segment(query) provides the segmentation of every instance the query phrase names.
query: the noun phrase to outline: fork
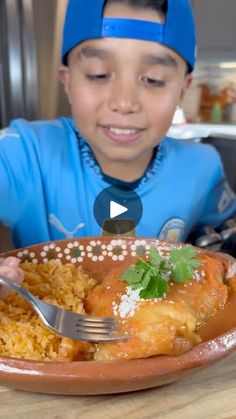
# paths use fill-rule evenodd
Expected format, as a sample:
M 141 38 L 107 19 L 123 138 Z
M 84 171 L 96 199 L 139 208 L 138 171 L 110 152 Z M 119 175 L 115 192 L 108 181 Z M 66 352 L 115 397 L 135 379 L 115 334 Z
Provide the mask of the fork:
M 0 283 L 10 289 L 16 292 L 32 306 L 46 326 L 58 334 L 75 340 L 93 342 L 118 341 L 126 340 L 129 336 L 120 335 L 116 330 L 116 323 L 115 319 L 107 317 L 96 317 L 87 315 L 83 315 L 46 303 L 33 295 L 28 291 L 14 282 L 7 280 L 6 278 L 0 277 Z

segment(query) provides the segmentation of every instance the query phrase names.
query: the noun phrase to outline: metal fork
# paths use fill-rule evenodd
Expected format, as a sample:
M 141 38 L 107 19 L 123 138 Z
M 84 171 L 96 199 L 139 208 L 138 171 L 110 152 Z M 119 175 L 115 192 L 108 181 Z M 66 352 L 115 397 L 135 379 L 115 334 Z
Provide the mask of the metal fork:
M 125 340 L 129 337 L 119 334 L 116 330 L 116 323 L 115 319 L 107 317 L 96 317 L 87 315 L 83 315 L 66 310 L 51 304 L 46 303 L 33 295 L 28 291 L 14 282 L 7 280 L 6 278 L 0 277 L 0 283 L 10 289 L 16 292 L 32 306 L 39 316 L 45 325 L 58 334 L 75 340 L 92 342 L 117 341 Z

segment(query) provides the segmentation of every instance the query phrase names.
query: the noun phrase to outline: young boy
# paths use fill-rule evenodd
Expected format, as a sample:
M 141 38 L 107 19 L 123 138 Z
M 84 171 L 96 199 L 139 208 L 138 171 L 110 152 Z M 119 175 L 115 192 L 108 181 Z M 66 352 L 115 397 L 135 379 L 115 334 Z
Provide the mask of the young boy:
M 97 224 L 94 215 L 94 203 L 99 193 L 113 184 L 125 193 L 126 187 L 132 189 L 138 194 L 143 206 L 142 218 L 136 227 L 136 235 L 181 241 L 185 241 L 191 231 L 205 225 L 217 227 L 236 213 L 236 200 L 226 181 L 219 155 L 212 147 L 196 143 L 183 142 L 165 137 L 175 111 L 191 81 L 196 49 L 194 22 L 189 0 L 69 0 L 63 38 L 62 59 L 63 64 L 58 71 L 71 105 L 72 117 L 48 121 L 28 122 L 24 120 L 16 120 L 0 133 L 0 220 L 10 226 L 16 247 L 63 238 L 101 235 L 102 227 Z

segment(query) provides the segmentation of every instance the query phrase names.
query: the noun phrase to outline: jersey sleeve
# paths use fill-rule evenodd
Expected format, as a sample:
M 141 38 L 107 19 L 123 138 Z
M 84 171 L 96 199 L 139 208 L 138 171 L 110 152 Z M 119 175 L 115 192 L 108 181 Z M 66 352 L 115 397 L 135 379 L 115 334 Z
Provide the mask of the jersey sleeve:
M 13 125 L 10 125 L 9 127 L 0 131 L 0 221 L 10 227 L 13 227 L 15 223 L 19 220 L 24 209 L 30 192 L 30 160 L 25 142 L 23 137 Z
M 217 227 L 221 224 L 228 219 L 232 217 L 236 214 L 236 196 L 230 187 L 225 176 L 223 165 L 220 156 L 214 148 L 214 153 L 211 155 L 214 159 L 214 163 L 212 172 L 208 183 L 207 192 L 205 203 L 199 222 L 200 226 L 206 225 L 210 225 L 213 227 Z

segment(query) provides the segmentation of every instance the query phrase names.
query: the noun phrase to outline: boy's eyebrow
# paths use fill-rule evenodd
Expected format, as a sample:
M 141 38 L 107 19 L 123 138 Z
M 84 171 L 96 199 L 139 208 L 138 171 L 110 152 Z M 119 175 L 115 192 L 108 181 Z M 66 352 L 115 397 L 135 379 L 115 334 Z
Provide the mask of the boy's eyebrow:
M 176 68 L 178 66 L 177 62 L 172 56 L 167 54 L 163 55 L 145 54 L 143 58 L 145 64 L 152 65 L 162 65 L 164 66 Z
M 109 57 L 110 55 L 111 54 L 107 51 L 106 50 L 91 46 L 86 46 L 82 48 L 78 54 L 78 59 L 87 58 L 99 58 L 104 59 Z
M 148 65 L 163 65 L 163 66 L 176 68 L 178 66 L 177 62 L 172 56 L 168 54 L 159 55 L 149 54 L 144 54 L 143 57 L 143 62 Z M 78 59 L 80 60 L 84 58 L 93 58 L 108 59 L 112 54 L 108 51 L 104 49 L 99 48 L 92 46 L 86 46 L 82 48 L 78 54 Z

